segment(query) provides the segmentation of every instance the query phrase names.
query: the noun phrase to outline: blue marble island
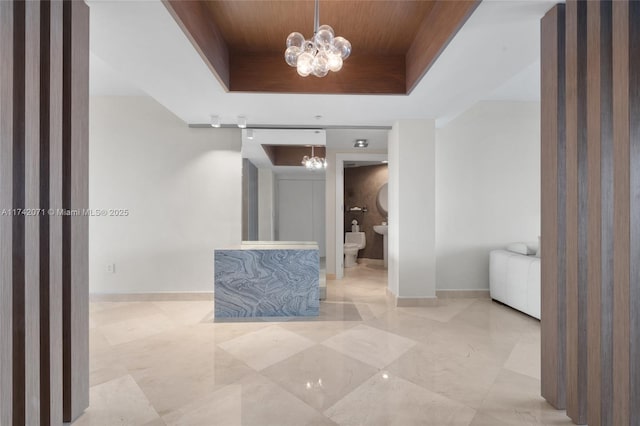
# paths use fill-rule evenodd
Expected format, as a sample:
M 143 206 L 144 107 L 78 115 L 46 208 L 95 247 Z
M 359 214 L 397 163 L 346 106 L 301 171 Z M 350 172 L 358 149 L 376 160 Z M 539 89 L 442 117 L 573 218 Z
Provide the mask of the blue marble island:
M 270 242 L 244 242 L 240 249 L 227 249 L 215 250 L 215 281 L 214 286 L 215 318 L 319 316 L 319 295 L 320 276 L 319 251 L 316 243 L 296 242 Z

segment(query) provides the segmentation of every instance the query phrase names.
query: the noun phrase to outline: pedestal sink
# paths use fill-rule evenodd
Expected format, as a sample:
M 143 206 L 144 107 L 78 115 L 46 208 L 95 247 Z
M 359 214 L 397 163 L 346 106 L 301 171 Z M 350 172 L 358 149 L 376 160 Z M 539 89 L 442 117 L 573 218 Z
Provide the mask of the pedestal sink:
M 383 236 L 383 252 L 384 266 L 387 267 L 388 265 L 388 244 L 387 239 L 388 229 L 388 225 L 374 225 L 373 228 L 375 232 Z

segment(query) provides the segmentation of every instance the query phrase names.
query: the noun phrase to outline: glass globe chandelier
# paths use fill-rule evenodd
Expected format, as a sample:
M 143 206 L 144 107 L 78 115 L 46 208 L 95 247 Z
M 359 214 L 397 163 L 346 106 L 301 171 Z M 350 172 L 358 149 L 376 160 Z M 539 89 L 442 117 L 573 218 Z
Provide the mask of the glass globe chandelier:
M 305 155 L 301 163 L 309 170 L 319 170 L 326 169 L 327 166 L 326 159 L 315 156 L 314 150 L 314 146 L 311 146 L 311 157 Z
M 348 40 L 340 36 L 336 37 L 333 28 L 328 25 L 319 26 L 319 0 L 315 0 L 314 33 L 313 37 L 307 40 L 300 32 L 293 32 L 287 37 L 286 44 L 287 48 L 284 55 L 287 64 L 296 68 L 299 75 L 305 77 L 311 74 L 317 77 L 323 77 L 327 75 L 329 71 L 337 72 L 342 68 L 344 60 L 348 58 L 351 52 L 351 45 Z

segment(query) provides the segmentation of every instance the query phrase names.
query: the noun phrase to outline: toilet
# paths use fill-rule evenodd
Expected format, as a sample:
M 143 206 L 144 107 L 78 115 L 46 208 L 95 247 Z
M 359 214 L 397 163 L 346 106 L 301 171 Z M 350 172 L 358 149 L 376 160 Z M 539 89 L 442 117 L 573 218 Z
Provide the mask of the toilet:
M 348 268 L 357 266 L 357 261 L 358 251 L 362 249 L 366 246 L 366 238 L 364 232 L 346 232 L 345 235 L 344 253 L 345 255 L 344 267 Z

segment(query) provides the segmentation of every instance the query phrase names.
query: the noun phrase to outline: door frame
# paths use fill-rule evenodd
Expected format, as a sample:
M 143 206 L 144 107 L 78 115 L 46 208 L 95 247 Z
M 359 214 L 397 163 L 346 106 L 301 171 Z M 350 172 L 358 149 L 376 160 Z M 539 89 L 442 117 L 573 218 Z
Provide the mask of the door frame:
M 348 153 L 337 153 L 335 161 L 336 173 L 335 186 L 335 192 L 336 196 L 335 201 L 335 251 L 336 279 L 342 279 L 344 276 L 344 193 L 344 165 L 345 161 L 388 161 L 388 154 Z

